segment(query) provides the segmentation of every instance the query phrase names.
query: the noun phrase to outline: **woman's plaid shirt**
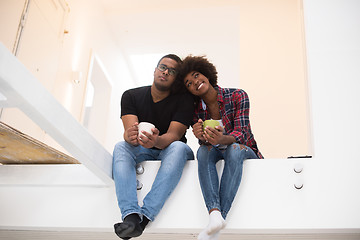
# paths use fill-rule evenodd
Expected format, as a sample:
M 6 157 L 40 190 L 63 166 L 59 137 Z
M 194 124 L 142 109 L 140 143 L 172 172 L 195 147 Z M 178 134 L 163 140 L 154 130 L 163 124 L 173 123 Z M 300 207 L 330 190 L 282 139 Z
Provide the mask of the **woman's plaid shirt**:
M 217 86 L 214 88 L 217 90 L 218 94 L 217 100 L 218 102 L 223 125 L 225 130 L 225 134 L 235 137 L 237 143 L 245 145 L 253 149 L 259 158 L 264 158 L 263 157 L 258 148 L 256 142 L 252 133 L 250 123 L 249 116 L 250 104 L 249 99 L 247 94 L 244 90 L 238 89 L 226 88 L 222 89 L 221 87 Z M 193 122 L 193 124 L 197 122 L 200 117 L 203 121 L 211 118 L 210 114 L 207 110 L 206 106 L 204 102 L 200 100 L 195 107 L 195 112 Z

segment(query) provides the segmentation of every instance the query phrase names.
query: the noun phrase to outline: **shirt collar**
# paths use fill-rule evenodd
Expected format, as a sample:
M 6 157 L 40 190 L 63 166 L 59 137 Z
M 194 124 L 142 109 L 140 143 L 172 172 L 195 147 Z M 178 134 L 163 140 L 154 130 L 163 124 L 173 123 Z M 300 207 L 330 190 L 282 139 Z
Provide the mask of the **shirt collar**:
M 222 88 L 220 86 L 216 85 L 215 87 L 214 85 L 214 88 L 217 92 L 217 99 L 218 103 L 222 103 L 221 104 L 225 101 L 223 99 Z M 199 106 L 198 104 L 199 109 L 201 109 L 205 111 L 207 107 L 206 106 L 205 102 L 200 97 Z
M 218 94 L 217 96 L 217 100 L 219 103 L 223 103 L 223 99 L 222 88 L 219 86 L 217 85 L 214 87 Z

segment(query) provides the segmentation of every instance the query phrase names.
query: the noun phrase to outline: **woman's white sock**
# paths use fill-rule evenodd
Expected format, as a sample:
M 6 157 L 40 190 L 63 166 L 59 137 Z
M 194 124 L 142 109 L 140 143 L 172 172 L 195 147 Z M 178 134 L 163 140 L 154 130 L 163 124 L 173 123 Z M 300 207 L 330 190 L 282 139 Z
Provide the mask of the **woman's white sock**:
M 211 235 L 208 235 L 206 229 L 205 229 L 201 232 L 199 233 L 201 234 L 199 234 L 197 239 L 200 240 L 211 240 Z
M 212 211 L 209 216 L 209 223 L 206 229 L 205 229 L 208 235 L 212 235 L 216 233 L 222 229 L 225 228 L 226 224 L 226 223 L 221 214 L 220 211 L 214 210 L 216 211 Z
M 220 234 L 220 230 L 219 232 L 214 233 L 216 234 L 210 235 L 210 240 L 218 240 Z

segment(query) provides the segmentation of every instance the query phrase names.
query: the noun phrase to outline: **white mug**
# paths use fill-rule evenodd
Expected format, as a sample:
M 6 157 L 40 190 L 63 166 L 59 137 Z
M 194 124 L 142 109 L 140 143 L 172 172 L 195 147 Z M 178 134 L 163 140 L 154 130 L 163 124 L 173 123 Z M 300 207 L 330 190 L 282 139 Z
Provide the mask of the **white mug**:
M 156 127 L 151 123 L 147 122 L 140 122 L 138 125 L 138 132 L 139 136 L 145 136 L 143 133 L 142 135 L 142 131 L 144 131 L 148 133 L 153 134 L 152 129 Z

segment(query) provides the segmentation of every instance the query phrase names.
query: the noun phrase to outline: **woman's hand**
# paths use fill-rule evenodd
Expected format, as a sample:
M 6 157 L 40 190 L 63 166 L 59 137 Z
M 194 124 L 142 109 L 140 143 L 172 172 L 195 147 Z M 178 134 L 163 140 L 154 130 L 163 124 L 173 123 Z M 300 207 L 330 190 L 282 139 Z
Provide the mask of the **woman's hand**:
M 206 141 L 212 145 L 222 144 L 221 143 L 221 141 L 223 137 L 223 128 L 220 126 L 215 126 L 215 128 L 214 128 L 207 126 L 205 129 L 204 133 L 204 137 Z
M 192 126 L 193 130 L 192 129 L 194 136 L 195 134 L 195 137 L 204 142 L 206 142 L 206 140 L 204 136 L 203 126 L 203 122 L 202 119 L 199 119 L 197 123 L 196 123 Z

